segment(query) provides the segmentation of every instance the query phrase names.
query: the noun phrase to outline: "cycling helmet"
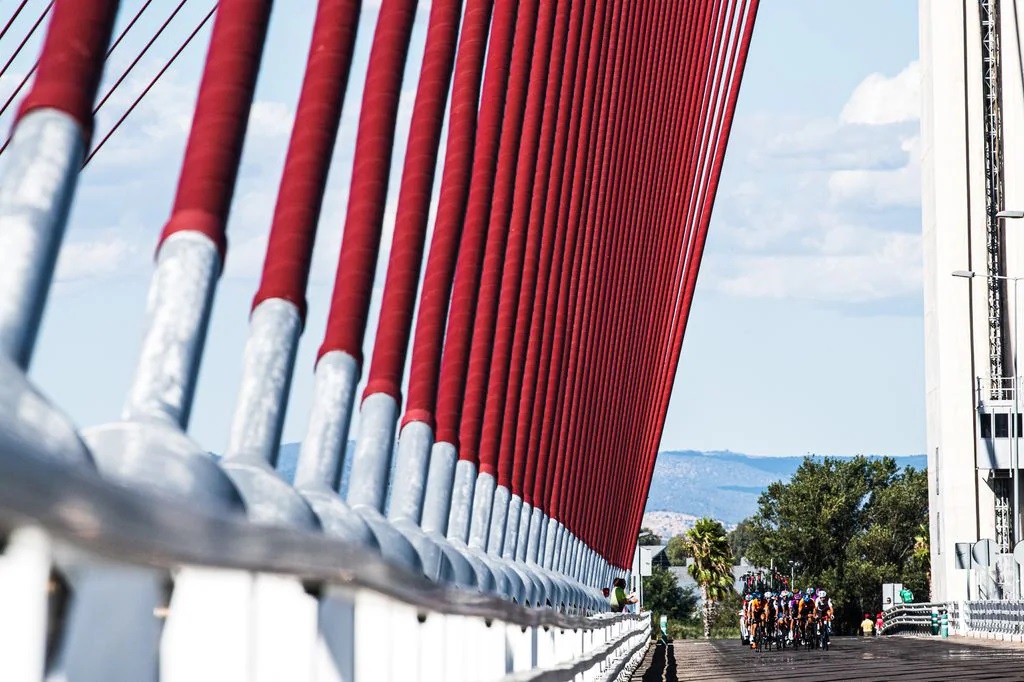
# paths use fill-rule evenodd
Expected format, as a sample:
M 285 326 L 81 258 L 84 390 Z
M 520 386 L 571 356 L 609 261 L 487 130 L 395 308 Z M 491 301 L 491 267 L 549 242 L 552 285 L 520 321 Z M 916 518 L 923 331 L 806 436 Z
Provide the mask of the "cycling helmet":
M 791 596 L 791 593 L 787 590 L 783 590 L 781 595 L 783 598 L 787 598 Z
M 766 591 L 764 596 L 765 596 L 766 599 L 769 599 L 773 597 L 773 593 L 770 591 Z
M 817 594 L 818 596 L 823 598 L 827 596 L 827 594 L 825 590 L 819 590 Z
M 795 596 L 799 598 L 800 597 L 802 596 L 802 591 L 799 589 L 798 588 L 795 592 Z

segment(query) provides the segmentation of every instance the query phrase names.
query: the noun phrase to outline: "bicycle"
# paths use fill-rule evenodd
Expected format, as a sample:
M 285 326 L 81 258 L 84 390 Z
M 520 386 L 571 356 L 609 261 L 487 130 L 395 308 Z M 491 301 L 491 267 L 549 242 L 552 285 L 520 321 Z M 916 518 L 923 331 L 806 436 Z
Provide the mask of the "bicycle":
M 819 645 L 821 649 L 828 652 L 829 648 L 831 625 L 830 623 L 831 619 L 827 616 L 826 616 L 820 620 L 818 626 L 818 631 Z

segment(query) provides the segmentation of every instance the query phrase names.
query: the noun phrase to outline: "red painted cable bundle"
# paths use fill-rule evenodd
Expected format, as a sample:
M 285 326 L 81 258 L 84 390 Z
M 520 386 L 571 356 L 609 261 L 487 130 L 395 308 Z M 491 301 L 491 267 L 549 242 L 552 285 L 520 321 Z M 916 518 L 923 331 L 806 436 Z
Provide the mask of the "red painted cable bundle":
M 518 3 L 514 0 L 498 0 L 495 5 L 493 28 L 488 46 L 486 70 L 480 104 L 479 123 L 474 149 L 472 172 L 466 208 L 466 218 L 462 233 L 448 318 L 438 391 L 437 412 L 437 440 L 458 445 L 458 432 L 464 394 L 469 349 L 472 335 L 476 298 L 486 237 L 486 231 L 504 108 L 505 93 L 510 65 Z
M 306 313 L 306 291 L 317 224 L 346 90 L 360 13 L 361 0 L 320 0 L 313 32 L 305 74 L 276 204 L 260 286 L 254 300 L 253 307 L 270 298 L 284 299 L 296 305 L 304 320 Z
M 495 323 L 505 261 L 514 178 L 518 172 L 518 163 L 530 76 L 538 7 L 538 0 L 526 0 L 520 4 L 507 89 L 504 113 L 493 184 L 493 196 L 490 202 L 479 201 L 479 218 L 489 205 L 489 220 L 487 226 L 487 238 L 477 296 L 476 312 L 467 369 L 463 411 L 460 426 L 460 458 L 479 462 L 479 472 L 496 475 L 497 449 L 490 449 L 482 459 L 479 442 L 490 377 L 490 366 L 495 337 Z M 542 53 L 538 58 L 547 61 L 551 56 Z M 508 268 L 520 266 L 509 263 Z
M 559 85 L 561 81 L 568 26 L 568 0 L 542 0 L 530 78 L 513 192 L 510 198 L 509 239 L 504 276 L 501 284 L 495 330 L 495 339 L 489 371 L 495 389 L 487 392 L 481 436 L 480 461 L 496 461 L 497 483 L 521 496 L 521 484 L 513 485 L 513 460 L 511 443 L 506 447 L 501 443 L 510 381 L 514 336 L 523 333 L 530 313 L 519 314 L 522 308 L 532 304 L 540 242 L 540 225 L 529 221 L 531 197 L 538 177 L 546 177 L 550 160 Z
M 493 0 L 468 0 L 463 19 L 452 89 L 448 137 L 434 232 L 425 270 L 414 341 L 410 371 L 408 406 L 404 422 L 416 420 L 434 426 L 439 370 L 453 276 L 461 235 L 471 171 L 477 124 L 477 104 L 479 99 Z
M 101 0 L 61 0 L 55 7 L 40 56 L 37 76 L 31 90 L 20 105 L 18 120 L 35 109 L 50 108 L 59 110 L 69 115 L 80 124 L 85 142 L 90 141 L 93 125 L 92 112 L 119 3 Z
M 435 0 L 432 5 L 421 72 L 412 117 L 398 204 L 393 242 L 384 289 L 379 322 L 365 395 L 384 392 L 400 402 L 401 382 L 408 345 L 416 292 L 421 264 L 437 157 L 449 84 L 451 80 L 463 0 Z
M 505 410 L 515 412 L 514 480 L 519 477 L 518 470 L 522 470 L 522 499 L 533 506 L 535 482 L 538 478 L 538 454 L 536 449 L 530 448 L 531 427 L 535 401 L 534 396 L 538 378 L 542 373 L 540 365 L 540 350 L 546 300 L 550 294 L 550 284 L 555 278 L 553 265 L 559 262 L 557 254 L 561 253 L 565 233 L 556 230 L 557 207 L 570 145 L 576 143 L 570 136 L 570 124 L 576 101 L 582 99 L 582 86 L 580 82 L 584 71 L 579 59 L 583 37 L 583 27 L 592 16 L 580 3 L 573 3 L 569 20 L 570 30 L 566 53 L 566 60 L 554 134 L 554 144 L 550 175 L 544 191 L 535 192 L 530 221 L 539 221 L 542 230 L 541 259 L 539 265 L 539 283 L 527 334 L 522 341 L 523 365 L 522 386 L 515 401 L 509 404 Z
M 334 351 L 343 351 L 361 362 L 363 339 L 366 327 L 383 222 L 402 78 L 417 4 L 416 0 L 383 0 L 370 53 L 356 145 L 346 221 L 325 335 L 318 356 Z
M 223 0 L 220 4 L 212 35 L 171 219 L 163 230 L 160 243 L 175 233 L 186 231 L 198 232 L 208 237 L 224 255 L 227 246 L 225 228 L 233 194 L 272 2 L 247 0 Z

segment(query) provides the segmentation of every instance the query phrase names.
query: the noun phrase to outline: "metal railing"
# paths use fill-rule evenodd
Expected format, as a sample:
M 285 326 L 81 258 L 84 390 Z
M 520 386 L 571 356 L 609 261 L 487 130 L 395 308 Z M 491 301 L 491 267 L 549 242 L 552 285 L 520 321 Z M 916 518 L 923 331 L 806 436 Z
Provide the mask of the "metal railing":
M 551 608 L 526 608 L 499 598 L 440 585 L 386 562 L 373 552 L 317 534 L 253 524 L 240 515 L 220 514 L 102 480 L 84 467 L 69 466 L 18 448 L 0 434 L 0 640 L 6 651 L 0 659 L 0 680 L 15 681 L 54 678 L 77 680 L 404 680 L 613 680 L 638 665 L 650 636 L 650 614 L 567 614 Z
M 1012 600 L 963 601 L 963 633 L 969 636 L 995 636 L 995 638 L 1024 640 L 1024 601 Z
M 959 604 L 942 602 L 902 604 L 895 606 L 884 613 L 882 630 L 883 634 L 905 634 L 914 633 L 929 634 L 932 628 L 934 612 L 940 616 L 944 610 L 947 614 L 949 631 L 953 632 L 957 629 L 960 618 Z
M 948 617 L 948 633 L 975 638 L 1024 641 L 1024 600 L 974 600 L 959 602 L 941 602 L 897 605 L 884 614 L 883 634 L 906 634 L 910 633 L 933 634 L 933 612 L 938 614 L 939 626 L 944 611 Z

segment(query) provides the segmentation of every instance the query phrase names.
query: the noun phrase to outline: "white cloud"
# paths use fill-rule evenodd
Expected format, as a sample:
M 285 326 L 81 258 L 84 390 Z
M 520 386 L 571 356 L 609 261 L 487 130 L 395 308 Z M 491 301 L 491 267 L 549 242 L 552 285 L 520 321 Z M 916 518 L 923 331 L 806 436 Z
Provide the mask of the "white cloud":
M 840 115 L 840 119 L 843 123 L 856 124 L 881 125 L 920 120 L 920 71 L 919 62 L 914 61 L 896 76 L 890 78 L 878 73 L 872 74 L 857 86 Z
M 833 242 L 831 252 L 791 255 L 743 256 L 735 259 L 726 267 L 730 271 L 719 273 L 717 289 L 736 296 L 759 299 L 799 299 L 835 303 L 861 303 L 910 295 L 920 290 L 921 271 L 920 235 L 884 233 L 872 230 L 860 230 L 861 238 L 841 246 Z
M 290 135 L 294 120 L 294 113 L 285 103 L 269 101 L 257 101 L 252 104 L 249 122 L 249 131 L 255 135 L 270 137 L 285 136 Z
M 739 121 L 733 141 L 733 159 L 740 149 L 749 162 L 727 164 L 709 244 L 704 286 L 732 296 L 759 299 L 799 299 L 839 305 L 864 304 L 913 295 L 920 291 L 922 261 L 918 211 L 920 203 L 920 137 L 915 127 L 917 67 L 915 62 L 891 80 L 872 74 L 857 86 L 838 119 L 758 118 L 751 127 Z
M 125 240 L 115 237 L 95 241 L 68 243 L 63 246 L 59 255 L 56 272 L 56 282 L 76 282 L 109 276 L 119 271 L 135 253 L 135 249 Z

